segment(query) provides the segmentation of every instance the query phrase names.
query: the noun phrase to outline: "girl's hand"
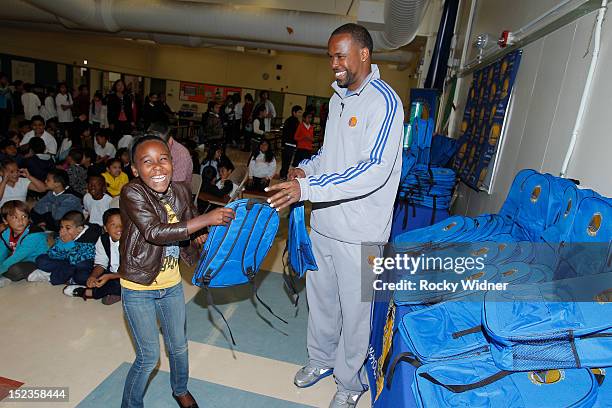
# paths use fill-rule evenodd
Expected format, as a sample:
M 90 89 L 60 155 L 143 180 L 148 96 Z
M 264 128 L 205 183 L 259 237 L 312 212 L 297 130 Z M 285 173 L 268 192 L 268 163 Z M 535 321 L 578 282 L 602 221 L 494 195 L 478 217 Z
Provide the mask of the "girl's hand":
M 232 209 L 226 208 L 217 208 L 201 216 L 205 218 L 207 225 L 211 226 L 212 225 L 228 225 L 235 217 L 235 213 Z
M 192 241 L 198 246 L 203 246 L 206 241 L 208 237 L 208 234 L 203 234 L 198 236 Z

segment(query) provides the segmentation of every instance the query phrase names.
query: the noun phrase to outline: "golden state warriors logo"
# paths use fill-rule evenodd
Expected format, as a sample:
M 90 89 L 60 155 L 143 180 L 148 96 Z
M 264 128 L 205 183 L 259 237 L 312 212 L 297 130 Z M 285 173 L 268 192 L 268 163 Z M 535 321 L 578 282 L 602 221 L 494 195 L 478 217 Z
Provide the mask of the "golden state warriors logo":
M 565 375 L 563 370 L 553 369 L 554 370 L 549 370 L 533 371 L 528 373 L 528 377 L 533 384 L 538 385 L 542 385 L 553 384 L 565 380 Z
M 594 300 L 598 303 L 600 304 L 604 304 L 612 302 L 612 288 L 603 291 L 594 296 Z
M 478 181 L 481 186 L 483 184 L 486 177 L 488 173 L 488 168 L 483 168 L 481 172 Z
M 478 272 L 478 273 L 471 275 L 466 278 L 466 280 L 470 281 L 472 280 L 476 280 L 484 276 L 484 272 Z
M 349 119 L 348 123 L 349 127 L 354 128 L 357 124 L 357 117 L 353 116 Z
M 491 128 L 489 136 L 489 145 L 494 147 L 497 143 L 500 137 L 501 131 L 501 126 L 498 124 L 494 124 Z
M 506 277 L 510 276 L 519 271 L 515 268 L 512 269 L 510 269 L 502 273 L 503 276 Z
M 597 382 L 600 386 L 603 384 L 606 377 L 606 370 L 603 368 L 592 368 L 591 371 L 595 377 Z
M 587 228 L 587 234 L 592 237 L 598 236 L 597 235 L 597 234 L 602 224 L 602 218 L 603 218 L 601 213 L 597 212 L 592 217 Z
M 472 251 L 471 254 L 472 256 L 477 257 L 482 256 L 488 253 L 489 252 L 489 248 L 485 246 L 479 249 Z

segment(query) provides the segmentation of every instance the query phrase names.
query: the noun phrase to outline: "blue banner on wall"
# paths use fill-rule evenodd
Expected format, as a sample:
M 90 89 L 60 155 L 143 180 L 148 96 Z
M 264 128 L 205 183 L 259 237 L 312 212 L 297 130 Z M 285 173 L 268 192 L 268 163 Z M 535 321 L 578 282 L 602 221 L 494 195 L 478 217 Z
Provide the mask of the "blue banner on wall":
M 474 72 L 472 84 L 468 96 L 461 128 L 460 147 L 453 162 L 453 167 L 462 181 L 474 189 L 480 189 L 487 176 L 489 164 L 496 153 L 504 122 L 512 89 L 520 63 L 522 51 L 516 50 L 494 63 L 480 70 Z

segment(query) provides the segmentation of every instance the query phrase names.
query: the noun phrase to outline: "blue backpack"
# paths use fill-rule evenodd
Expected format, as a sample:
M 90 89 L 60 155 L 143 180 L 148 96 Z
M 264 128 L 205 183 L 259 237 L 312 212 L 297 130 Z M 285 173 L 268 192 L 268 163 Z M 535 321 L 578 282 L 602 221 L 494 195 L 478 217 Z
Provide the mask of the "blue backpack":
M 578 212 L 579 203 L 585 198 L 597 195 L 593 190 L 587 189 L 581 189 L 574 185 L 570 185 L 564 190 L 561 202 L 561 210 L 557 216 L 555 222 L 542 233 L 542 239 L 554 248 L 558 250 L 558 245 L 563 242 L 567 241 L 570 237 L 572 226 Z
M 482 305 L 484 296 L 482 292 L 469 295 L 457 301 L 448 301 L 404 315 L 398 326 L 402 340 L 407 343 L 416 358 L 423 363 L 428 363 L 466 357 L 475 354 L 488 350 L 488 343 L 481 328 Z
M 579 204 L 569 232 L 566 238 L 568 244 L 560 246 L 559 253 L 559 262 L 556 267 L 555 274 L 557 279 L 571 278 L 601 273 L 609 271 L 612 265 L 612 258 L 610 258 L 610 245 L 612 238 L 612 200 L 598 196 L 592 196 L 582 200 Z
M 192 280 L 192 284 L 206 289 L 211 288 L 222 288 L 250 283 L 256 298 L 267 310 L 279 319 L 286 323 L 283 319 L 275 315 L 272 311 L 257 295 L 257 288 L 254 280 L 262 262 L 271 248 L 279 226 L 278 212 L 267 204 L 247 199 L 242 199 L 229 203 L 226 207 L 235 210 L 235 219 L 227 226 L 213 226 L 210 230 Z M 229 329 L 224 316 L 214 304 L 210 291 L 207 290 L 208 302 L 222 317 Z M 230 328 L 230 335 L 234 344 L 234 340 Z
M 527 234 L 531 241 L 539 241 L 543 232 L 554 223 L 562 209 L 565 210 L 562 203 L 564 190 L 574 182 L 547 174 L 536 173 L 527 177 L 523 182 L 521 191 L 519 195 L 519 207 L 514 222 L 513 234 Z
M 533 174 L 536 174 L 536 171 L 532 169 L 523 169 L 516 174 L 507 196 L 498 214 L 511 222 L 515 220 L 519 207 L 519 199 L 523 188 L 523 184 L 526 179 Z
M 292 206 L 290 213 L 289 220 L 287 243 L 285 251 L 288 255 L 288 260 L 287 264 L 283 270 L 283 275 L 285 279 L 285 283 L 292 292 L 294 296 L 294 302 L 297 306 L 298 297 L 291 270 L 300 280 L 308 270 L 316 271 L 318 269 L 312 249 L 312 244 L 306 228 L 305 221 L 304 204 L 302 202 Z M 288 271 L 289 267 L 291 271 Z
M 612 304 L 609 300 L 612 277 L 612 273 L 544 283 L 536 285 L 520 285 L 504 292 L 489 292 L 485 294 L 482 316 L 482 325 L 491 345 L 491 353 L 498 367 L 505 370 L 534 370 L 560 368 L 576 368 L 587 367 L 592 368 L 612 366 Z
M 509 408 L 592 408 L 596 401 L 599 391 L 599 380 L 590 369 L 553 369 L 549 370 L 516 372 L 499 370 L 488 352 L 465 359 L 446 361 L 424 365 L 418 368 L 412 387 L 417 404 L 420 408 L 433 406 L 438 407 L 459 407 L 482 408 L 500 407 Z
M 431 291 L 424 293 L 409 291 L 394 291 L 394 303 L 398 306 L 406 308 L 410 311 L 401 320 L 397 327 L 403 340 L 412 351 L 397 356 L 391 364 L 387 384 L 391 384 L 393 375 L 397 364 L 404 361 L 416 366 L 427 363 L 451 359 L 461 358 L 489 350 L 489 345 L 484 333 L 481 322 L 484 297 L 484 291 L 462 291 L 460 287 L 457 292 Z M 511 284 L 536 283 L 549 280 L 552 275 L 552 270 L 541 265 L 533 265 L 517 262 L 512 262 L 498 266 L 488 265 L 482 271 L 469 276 L 458 275 L 452 272 L 444 277 L 446 280 L 475 279 Z M 440 276 L 434 280 L 439 282 L 444 278 Z

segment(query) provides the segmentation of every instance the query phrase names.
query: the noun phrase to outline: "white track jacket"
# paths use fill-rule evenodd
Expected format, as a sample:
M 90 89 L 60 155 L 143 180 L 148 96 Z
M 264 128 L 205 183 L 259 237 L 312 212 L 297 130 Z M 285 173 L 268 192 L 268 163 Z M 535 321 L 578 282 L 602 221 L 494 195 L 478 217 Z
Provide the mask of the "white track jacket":
M 317 154 L 299 163 L 299 168 L 303 169 L 307 177 L 298 179 L 301 190 L 301 201 L 312 201 L 311 229 L 327 237 L 350 243 L 375 242 L 387 242 L 390 233 L 393 209 L 401 172 L 401 147 L 403 132 L 403 105 L 397 94 L 380 77 L 378 67 L 372 64 L 372 72 L 359 89 L 347 96 L 347 89 L 339 88 L 335 82 L 331 85 L 335 92 L 330 101 L 328 118 L 323 145 Z

